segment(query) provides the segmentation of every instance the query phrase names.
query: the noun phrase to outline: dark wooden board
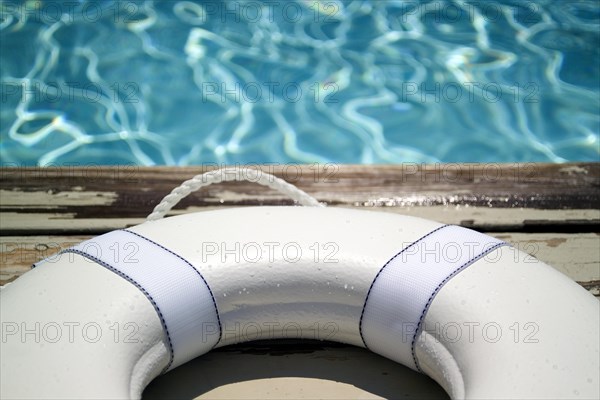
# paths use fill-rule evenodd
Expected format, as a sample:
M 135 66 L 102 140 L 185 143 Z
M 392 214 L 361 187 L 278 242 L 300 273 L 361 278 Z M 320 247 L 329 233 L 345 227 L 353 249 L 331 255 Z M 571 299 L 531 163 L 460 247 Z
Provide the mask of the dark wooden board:
M 369 208 L 420 216 L 490 231 L 523 230 L 542 231 L 595 232 L 600 221 L 600 163 L 556 164 L 447 164 L 425 165 L 410 164 L 369 166 L 339 165 L 267 165 L 260 168 L 293 183 L 329 206 Z M 184 167 L 144 167 L 130 166 L 102 167 L 90 165 L 46 168 L 3 166 L 0 176 L 0 227 L 3 235 L 71 233 L 97 233 L 141 222 L 162 198 L 183 181 L 199 173 L 211 170 L 214 166 Z M 293 204 L 286 197 L 268 188 L 249 182 L 228 182 L 204 188 L 183 199 L 173 212 L 193 211 L 220 207 Z

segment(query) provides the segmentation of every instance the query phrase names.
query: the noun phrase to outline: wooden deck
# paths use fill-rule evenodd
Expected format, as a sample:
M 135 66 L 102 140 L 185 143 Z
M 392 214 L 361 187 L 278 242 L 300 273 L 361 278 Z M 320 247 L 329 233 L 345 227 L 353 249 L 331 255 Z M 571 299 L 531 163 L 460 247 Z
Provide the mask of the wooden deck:
M 332 207 L 365 208 L 416 216 L 469 227 L 505 240 L 563 272 L 596 296 L 600 296 L 600 163 L 556 164 L 462 164 L 375 166 L 332 165 L 310 166 L 262 166 L 263 170 L 285 179 Z M 182 181 L 214 167 L 170 168 L 67 166 L 59 168 L 26 168 L 4 167 L 0 169 L 0 284 L 11 282 L 30 268 L 31 264 L 64 248 L 104 232 L 141 223 L 163 197 Z M 154 381 L 144 393 L 144 398 L 191 398 L 199 395 L 211 398 L 312 398 L 378 398 L 383 397 L 440 398 L 445 395 L 433 381 L 408 369 L 362 349 L 329 343 L 307 344 L 293 342 L 285 344 L 229 346 L 193 361 Z M 172 214 L 236 206 L 292 204 L 288 199 L 270 189 L 246 182 L 232 182 L 208 187 L 191 195 L 180 203 Z
M 530 164 L 447 164 L 427 165 L 407 164 L 390 166 L 312 165 L 265 165 L 262 169 L 285 179 L 332 207 L 365 208 L 417 216 L 472 228 L 502 239 L 548 263 L 569 276 L 594 294 L 600 297 L 600 163 L 562 164 Z M 0 285 L 10 282 L 29 269 L 32 263 L 80 241 L 107 231 L 141 223 L 163 196 L 183 181 L 214 166 L 179 168 L 164 167 L 148 168 L 129 166 L 109 167 L 87 166 L 67 166 L 58 168 L 26 168 L 2 167 L 0 178 Z M 230 182 L 211 186 L 190 195 L 173 210 L 173 214 L 236 206 L 291 204 L 290 200 L 267 188 L 248 182 Z

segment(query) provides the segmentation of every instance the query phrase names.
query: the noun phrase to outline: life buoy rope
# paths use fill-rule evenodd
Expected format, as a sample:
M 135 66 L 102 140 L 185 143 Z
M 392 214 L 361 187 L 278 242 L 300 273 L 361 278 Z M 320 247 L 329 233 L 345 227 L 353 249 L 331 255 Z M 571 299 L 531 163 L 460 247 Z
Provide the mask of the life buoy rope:
M 182 199 L 191 193 L 212 184 L 230 181 L 246 181 L 256 183 L 268 187 L 286 195 L 299 204 L 305 206 L 324 207 L 324 204 L 319 203 L 315 198 L 282 179 L 262 171 L 250 168 L 223 168 L 196 175 L 172 190 L 171 193 L 164 197 L 154 209 L 152 213 L 147 217 L 147 221 L 154 221 L 162 218 Z
M 307 194 L 269 174 L 247 169 L 216 170 L 196 176 L 168 194 L 143 224 L 95 237 L 42 261 L 2 291 L 0 319 L 2 323 L 0 398 L 138 398 L 149 380 L 219 346 L 249 339 L 245 335 L 229 335 L 230 326 L 282 323 L 270 332 L 258 332 L 258 338 L 287 337 L 286 324 L 306 329 L 318 321 L 331 321 L 339 328 L 333 340 L 364 347 L 434 378 L 454 398 L 570 398 L 576 391 L 581 397 L 598 398 L 600 308 L 597 299 L 564 275 L 495 238 L 464 228 L 393 214 L 324 207 Z M 182 198 L 197 189 L 216 182 L 240 179 L 259 182 L 290 196 L 296 203 L 312 207 L 244 207 L 161 218 Z M 536 324 L 540 337 L 536 346 L 507 341 L 455 341 L 425 329 L 428 324 L 474 325 L 490 317 L 495 327 L 510 326 L 512 320 Z M 101 347 L 83 340 L 42 346 L 38 340 L 26 340 L 41 323 L 59 330 L 61 320 L 71 328 L 91 317 L 96 330 L 113 327 L 118 320 L 136 324 L 141 339 L 133 342 L 112 341 L 100 336 Z M 241 243 L 250 243 L 262 255 L 260 243 L 293 242 L 297 249 L 313 249 L 333 238 L 338 243 L 336 264 L 325 264 L 310 251 L 288 260 L 284 253 L 250 260 L 224 257 Z M 298 338 L 308 336 L 299 328 Z M 510 369 L 527 366 L 515 373 Z M 136 250 L 123 255 L 129 247 Z

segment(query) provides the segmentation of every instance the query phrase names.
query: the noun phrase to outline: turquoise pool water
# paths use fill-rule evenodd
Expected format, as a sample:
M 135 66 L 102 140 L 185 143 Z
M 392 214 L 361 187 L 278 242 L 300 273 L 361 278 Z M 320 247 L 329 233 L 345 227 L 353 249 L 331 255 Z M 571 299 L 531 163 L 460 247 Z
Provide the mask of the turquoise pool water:
M 2 1 L 0 11 L 0 156 L 4 165 L 98 164 L 181 165 L 212 163 L 336 162 L 343 163 L 573 161 L 600 160 L 600 1 L 539 1 L 275 1 L 99 1 Z

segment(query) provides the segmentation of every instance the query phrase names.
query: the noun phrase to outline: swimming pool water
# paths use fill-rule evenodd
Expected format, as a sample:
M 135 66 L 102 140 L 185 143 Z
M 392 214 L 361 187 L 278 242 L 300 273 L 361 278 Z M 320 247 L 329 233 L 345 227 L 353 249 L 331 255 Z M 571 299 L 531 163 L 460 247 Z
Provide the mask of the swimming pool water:
M 141 165 L 181 165 L 211 163 L 338 162 L 343 163 L 571 161 L 598 161 L 600 156 L 600 2 L 579 0 L 543 1 L 283 1 L 90 1 L 75 2 L 7 1 L 0 2 L 0 156 L 3 164 L 25 165 L 134 163 Z

